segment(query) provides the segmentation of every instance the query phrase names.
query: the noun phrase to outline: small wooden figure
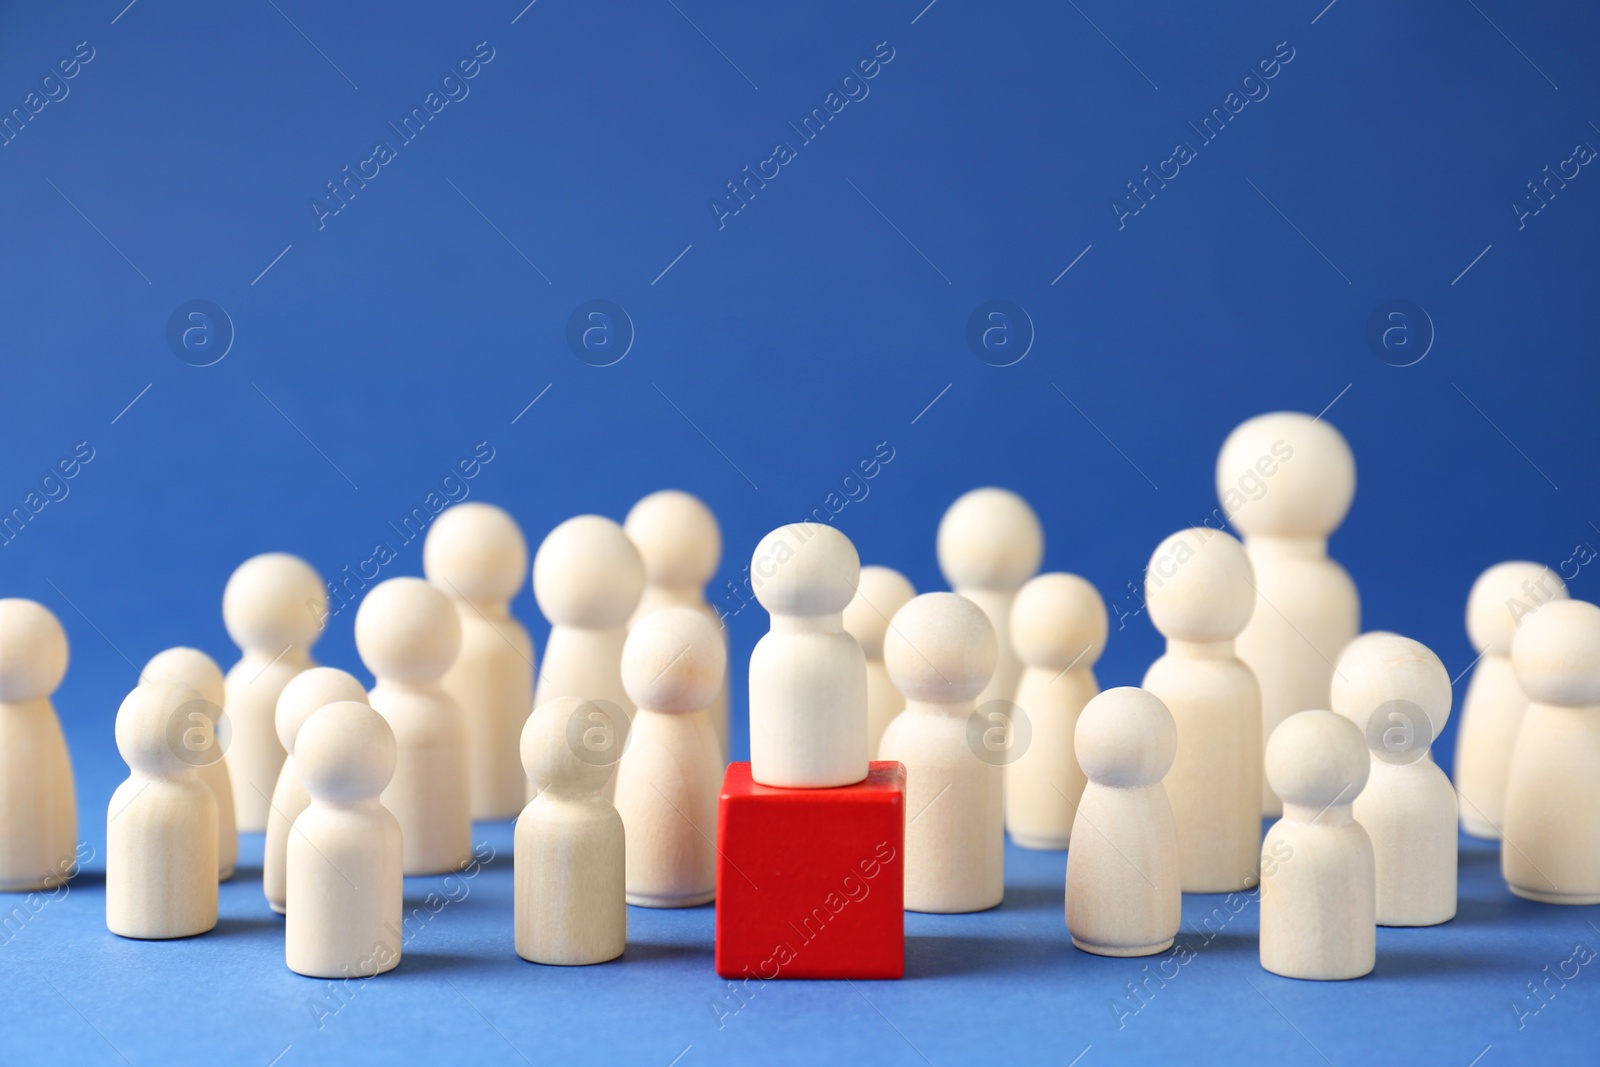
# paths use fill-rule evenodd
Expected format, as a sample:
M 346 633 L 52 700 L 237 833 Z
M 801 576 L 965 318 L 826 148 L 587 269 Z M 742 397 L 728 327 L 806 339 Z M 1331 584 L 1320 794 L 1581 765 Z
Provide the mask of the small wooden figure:
M 525 627 L 510 613 L 510 604 L 529 574 L 528 549 L 521 530 L 510 514 L 488 503 L 466 502 L 445 510 L 429 529 L 424 547 L 424 569 L 430 581 L 453 601 L 463 634 L 460 653 L 441 681 L 444 688 L 461 707 L 466 727 L 470 793 L 473 819 L 510 819 L 520 812 L 525 800 L 526 781 L 518 755 L 521 728 L 532 708 L 535 667 L 533 642 Z
M 1006 489 L 990 487 L 971 490 L 956 500 L 941 519 L 937 535 L 937 552 L 940 568 L 953 590 L 980 605 L 996 631 L 999 655 L 993 677 L 976 699 L 979 705 L 994 700 L 1013 701 L 1022 668 L 1010 641 L 1009 630 L 1012 602 L 1020 587 L 1039 571 L 1045 545 L 1042 528 L 1034 511 L 1023 498 Z
M 401 577 L 384 581 L 369 592 L 359 607 L 354 628 L 358 652 L 377 683 L 367 696 L 371 707 L 385 717 L 394 732 L 398 752 L 395 771 L 381 799 L 401 824 L 404 843 L 404 873 L 410 875 L 455 872 L 471 859 L 471 823 L 465 727 L 461 710 L 439 682 L 458 654 L 461 636 L 459 617 L 449 598 L 421 578 Z
M 1374 855 L 1367 833 L 1352 815 L 1352 805 L 1367 782 L 1371 761 L 1362 731 L 1347 719 L 1327 710 L 1307 710 L 1288 717 L 1271 735 L 1265 755 L 1265 771 L 1272 789 L 1283 800 L 1284 814 L 1268 831 L 1261 850 L 1260 955 L 1263 969 L 1285 977 L 1313 980 L 1345 980 L 1370 974 L 1375 962 L 1376 914 Z
M 680 490 L 660 490 L 639 500 L 627 514 L 623 528 L 641 556 L 647 578 L 640 602 L 629 624 L 633 626 L 645 615 L 660 608 L 678 606 L 700 611 L 717 627 L 726 652 L 727 634 L 716 611 L 708 603 L 704 591 L 720 564 L 722 552 L 721 530 L 713 513 L 699 498 Z M 729 716 L 727 678 L 708 708 L 719 742 L 720 757 L 725 761 L 728 750 Z
M 896 686 L 907 698 L 906 709 L 891 723 L 880 746 L 885 759 L 906 767 L 905 906 L 909 911 L 945 913 L 978 912 L 1001 904 L 1004 893 L 1004 790 L 1002 765 L 989 759 L 978 738 L 986 725 L 976 715 L 976 699 L 988 683 L 998 655 L 996 636 L 985 612 L 975 603 L 956 593 L 929 593 L 916 597 L 895 614 L 884 642 L 885 664 Z
M 328 614 L 327 593 L 321 578 L 303 559 L 284 553 L 266 553 L 247 560 L 234 571 L 225 588 L 222 609 L 227 632 L 244 655 L 227 673 L 225 713 L 232 730 L 226 758 L 234 799 L 235 817 L 239 831 L 262 832 L 266 828 L 270 799 L 285 756 L 275 730 L 275 708 L 282 689 L 293 676 L 314 665 L 309 648 L 320 637 Z
M 1167 652 L 1148 669 L 1142 687 L 1159 697 L 1175 717 L 1178 741 L 1176 759 L 1164 782 L 1177 822 L 1182 890 L 1187 893 L 1227 893 L 1253 888 L 1259 879 L 1263 761 L 1259 686 L 1252 671 L 1235 655 L 1235 640 L 1257 607 L 1252 568 L 1243 546 L 1226 532 L 1193 527 L 1170 536 L 1157 547 L 1146 570 L 1145 595 L 1152 623 L 1167 639 Z
M 1106 606 L 1095 588 L 1077 575 L 1052 573 L 1036 576 L 1021 588 L 1012 606 L 1010 629 L 1014 648 L 1024 666 L 1014 702 L 1027 726 L 993 720 L 1008 717 L 991 710 L 986 716 L 1012 750 L 1005 754 L 1006 823 L 1015 844 L 1028 849 L 1059 850 L 1068 848 L 1078 803 L 1086 782 L 1074 751 L 1074 734 L 1080 712 L 1100 690 L 1093 669 L 1105 646 L 1108 630 Z
M 576 697 L 562 697 L 536 708 L 524 727 L 521 743 L 522 760 L 537 795 L 525 808 L 515 827 L 515 942 L 517 954 L 530 962 L 560 965 L 584 965 L 609 961 L 623 954 L 626 942 L 625 832 L 622 820 L 603 791 L 621 754 L 623 735 L 609 724 L 611 715 Z
M 1529 700 L 1516 681 L 1510 657 L 1511 642 L 1521 620 L 1548 601 L 1569 599 L 1566 587 L 1551 569 L 1535 562 L 1506 562 L 1489 567 L 1472 585 L 1466 612 L 1467 631 L 1478 656 L 1462 704 L 1452 773 L 1460 804 L 1461 829 L 1473 836 L 1493 840 L 1500 838 L 1511 757 Z
M 875 760 L 883 735 L 889 724 L 905 707 L 905 699 L 894 686 L 883 660 L 883 645 L 890 621 L 897 611 L 917 595 L 910 581 L 893 569 L 881 566 L 861 567 L 856 594 L 844 610 L 843 627 L 861 646 L 866 661 L 869 758 Z
M 715 899 L 717 810 L 724 765 L 708 706 L 722 688 L 727 669 L 722 631 L 695 608 L 665 607 L 636 622 L 625 645 L 622 662 L 623 681 L 638 708 L 617 774 L 616 807 L 626 830 L 627 904 L 650 907 L 691 907 Z
M 58 887 L 76 871 L 77 825 L 73 771 L 65 739 L 51 697 L 63 680 L 68 666 L 68 642 L 60 623 L 47 608 L 29 599 L 0 598 L 0 892 L 25 892 Z
M 303 672 L 290 681 L 279 698 L 276 714 L 276 724 L 280 741 L 287 753 L 274 793 L 266 834 L 262 873 L 263 891 L 271 909 L 282 915 L 285 911 L 287 896 L 287 854 L 291 828 L 311 801 L 297 768 L 295 754 L 298 735 L 307 719 L 325 705 L 343 701 L 367 702 L 367 692 L 356 678 L 344 671 L 329 667 L 315 667 Z
M 218 843 L 219 881 L 226 881 L 233 876 L 237 862 L 238 842 L 233 793 L 224 752 L 230 727 L 223 720 L 223 709 L 226 699 L 224 676 L 217 663 L 202 651 L 186 647 L 174 647 L 159 653 L 146 664 L 140 675 L 141 682 L 160 681 L 180 682 L 195 690 L 208 703 L 214 707 L 211 737 L 214 741 L 202 753 L 185 748 L 180 753 L 189 762 L 195 765 L 201 779 L 212 792 L 218 807 Z M 196 732 L 183 735 L 192 740 L 201 736 Z
M 1101 956 L 1132 957 L 1160 953 L 1172 945 L 1181 921 L 1181 896 L 1176 823 L 1161 780 L 1172 765 L 1178 743 L 1172 714 L 1157 697 L 1137 687 L 1108 689 L 1091 700 L 1081 713 L 1075 732 L 1075 750 L 1088 781 L 1078 807 L 1066 869 L 1065 919 L 1075 947 Z
M 1445 773 L 1432 761 L 1430 746 L 1447 722 L 1453 700 L 1449 675 L 1437 656 L 1419 642 L 1392 633 L 1372 632 L 1352 640 L 1338 660 L 1331 685 L 1332 708 L 1363 730 L 1372 763 L 1367 784 L 1353 803 L 1353 816 L 1369 836 L 1375 859 L 1376 923 L 1383 926 L 1431 926 L 1453 919 L 1457 909 L 1457 807 L 1455 791 Z
M 843 611 L 856 593 L 860 562 L 850 539 L 832 527 L 806 522 L 779 527 L 763 538 L 754 551 L 751 570 L 754 593 L 770 616 L 771 628 L 752 651 L 749 669 L 751 773 L 756 783 L 783 788 L 828 788 L 861 782 L 868 774 L 866 666 L 862 649 L 843 627 Z
M 296 739 L 295 765 L 311 801 L 295 821 L 287 852 L 286 964 L 291 971 L 316 978 L 365 978 L 390 970 L 399 963 L 402 950 L 402 832 L 398 821 L 378 800 L 397 767 L 397 740 L 387 721 L 363 701 L 338 701 L 322 706 L 307 718 Z
M 212 743 L 213 720 L 200 693 L 178 682 L 152 682 L 135 687 L 119 708 L 115 725 L 117 747 L 132 773 L 115 791 L 108 807 L 105 890 L 107 926 L 112 933 L 135 939 L 169 939 L 202 934 L 214 928 L 218 917 L 217 810 L 212 793 L 182 753 L 204 749 Z M 194 741 L 192 748 L 185 744 L 184 733 Z

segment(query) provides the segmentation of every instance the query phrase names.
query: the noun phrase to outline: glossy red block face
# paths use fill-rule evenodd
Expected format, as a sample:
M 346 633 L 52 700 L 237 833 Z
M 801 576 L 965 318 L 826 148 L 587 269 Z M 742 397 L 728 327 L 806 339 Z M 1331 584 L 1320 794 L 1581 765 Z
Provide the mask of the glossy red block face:
M 727 978 L 900 978 L 904 970 L 904 873 L 905 769 L 896 761 L 873 762 L 868 777 L 857 785 L 819 790 L 779 789 L 754 783 L 748 762 L 729 765 L 719 802 L 715 963 L 718 974 Z

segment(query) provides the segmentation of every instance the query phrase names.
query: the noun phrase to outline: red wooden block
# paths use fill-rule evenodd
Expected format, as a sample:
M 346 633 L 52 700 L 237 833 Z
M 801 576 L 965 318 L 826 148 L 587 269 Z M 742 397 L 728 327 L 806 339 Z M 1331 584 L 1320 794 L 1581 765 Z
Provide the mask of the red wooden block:
M 753 782 L 748 762 L 733 763 L 727 769 L 719 802 L 715 959 L 717 973 L 726 978 L 901 978 L 904 970 L 904 874 L 905 768 L 896 761 L 872 762 L 867 779 L 852 786 L 817 790 L 772 788 Z

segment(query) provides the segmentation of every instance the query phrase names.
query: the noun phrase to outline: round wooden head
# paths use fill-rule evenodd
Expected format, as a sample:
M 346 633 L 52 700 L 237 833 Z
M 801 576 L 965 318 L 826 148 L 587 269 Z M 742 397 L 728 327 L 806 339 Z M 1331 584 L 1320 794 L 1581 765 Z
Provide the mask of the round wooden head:
M 278 654 L 286 645 L 306 649 L 319 638 L 328 613 L 327 594 L 321 578 L 310 565 L 298 557 L 285 553 L 266 553 L 247 560 L 234 571 L 225 586 L 222 609 L 225 625 L 232 640 L 241 648 Z
M 518 523 L 501 508 L 482 502 L 466 502 L 447 509 L 431 524 L 424 543 L 423 564 L 426 577 L 448 595 L 475 604 L 502 604 L 514 598 L 529 574 L 528 546 Z
M 1168 639 L 1199 643 L 1233 640 L 1245 627 L 1254 612 L 1256 599 L 1253 568 L 1242 545 L 1227 533 L 1204 528 L 1190 528 L 1171 535 L 1155 549 L 1145 573 L 1145 594 L 1153 626 Z
M 1523 620 L 1512 641 L 1511 659 L 1518 683 L 1529 699 L 1542 704 L 1573 707 L 1592 707 L 1600 704 L 1600 607 L 1585 601 L 1565 600 L 1548 603 L 1535 614 Z
M 567 520 L 553 529 L 540 545 L 534 560 L 532 582 L 539 609 L 553 625 L 606 630 L 625 625 L 638 604 L 644 585 L 644 566 L 638 552 L 620 525 L 599 515 L 582 515 Z
M 773 530 L 759 542 L 752 556 L 751 574 L 752 588 L 759 602 L 772 615 L 801 616 L 822 616 L 842 613 L 856 594 L 860 571 L 859 557 L 851 540 L 831 526 L 808 522 L 786 525 Z
M 647 581 L 653 586 L 702 589 L 712 578 L 720 562 L 722 550 L 721 532 L 715 516 L 699 498 L 680 490 L 663 490 L 648 495 L 636 503 L 626 516 L 624 528 L 642 558 Z
M 884 566 L 868 566 L 861 568 L 855 595 L 845 609 L 843 623 L 845 630 L 856 639 L 868 659 L 882 660 L 884 641 L 890 621 L 898 610 L 916 596 L 912 583 L 897 571 Z
M 1177 735 L 1175 721 L 1165 704 L 1153 694 L 1137 687 L 1119 687 L 1103 691 L 1088 702 L 1080 714 L 1075 732 L 1074 745 L 1079 764 L 1090 781 L 1111 787 L 1136 787 L 1160 783 L 1176 757 Z
M 1352 502 L 1355 489 L 1355 465 L 1353 455 L 1343 436 L 1325 420 L 1292 411 L 1260 415 L 1239 425 L 1224 442 L 1216 465 L 1216 486 L 1223 508 L 1233 525 L 1246 534 L 1301 539 L 1326 539 L 1342 522 Z
M 23 701 L 47 698 L 59 687 L 65 675 L 69 659 L 67 638 L 58 620 L 48 609 L 34 601 L 18 598 L 0 599 L 0 701 Z
M 1347 718 L 1327 710 L 1305 710 L 1289 717 L 1279 724 L 1270 737 L 1265 752 L 1265 770 L 1268 784 L 1285 803 L 1320 812 L 1332 806 L 1352 804 L 1367 782 L 1372 765 L 1363 731 Z
M 525 772 L 538 791 L 552 790 L 558 794 L 583 794 L 598 793 L 610 777 L 621 753 L 617 716 L 623 713 L 612 704 L 573 697 L 561 697 L 546 702 L 535 709 L 524 724 L 520 740 L 520 753 Z
M 308 717 L 298 736 L 295 755 L 297 771 L 309 795 L 320 801 L 347 804 L 376 799 L 393 778 L 397 760 L 397 741 L 387 721 L 363 701 L 336 701 L 320 707 Z
M 133 771 L 149 775 L 170 775 L 182 773 L 214 760 L 216 708 L 189 686 L 173 681 L 151 681 L 138 686 L 125 698 L 118 710 L 115 723 L 116 744 L 124 760 Z
M 225 703 L 225 679 L 222 671 L 212 658 L 200 650 L 187 647 L 174 647 L 160 652 L 147 663 L 140 674 L 140 682 L 167 681 L 179 682 L 191 687 L 205 699 L 221 708 Z
M 298 735 L 311 715 L 327 704 L 346 701 L 368 703 L 367 693 L 359 681 L 347 672 L 333 667 L 316 667 L 297 674 L 282 690 L 275 708 L 275 726 L 278 737 L 286 752 L 292 754 L 296 752 Z
M 378 584 L 365 596 L 358 610 L 354 628 L 358 653 L 369 671 L 381 681 L 422 682 L 438 680 L 449 669 L 458 654 L 461 641 L 461 622 L 450 599 L 427 581 L 413 577 L 397 577 Z
M 1108 635 L 1108 617 L 1103 599 L 1091 584 L 1077 575 L 1054 572 L 1035 577 L 1022 586 L 1013 603 L 1010 618 L 1010 639 L 1019 659 L 1028 666 L 1059 672 L 1092 667 L 1102 655 Z
M 1530 562 L 1512 561 L 1494 565 L 1485 570 L 1474 583 L 1469 594 L 1466 616 L 1467 631 L 1475 648 L 1480 654 L 1503 657 L 1509 656 L 1513 636 L 1523 618 L 1531 614 L 1547 601 L 1568 599 L 1568 590 L 1559 577 L 1545 565 Z
M 1042 526 L 1030 505 L 1019 495 L 1003 488 L 988 487 L 971 490 L 956 500 L 945 513 L 938 528 L 936 545 L 940 569 L 952 587 L 1014 591 L 1039 571 L 1043 555 L 1044 543 Z
M 1371 632 L 1353 639 L 1340 655 L 1331 681 L 1331 709 L 1361 727 L 1375 757 L 1394 763 L 1411 763 L 1425 753 L 1443 729 L 1451 712 L 1452 692 L 1449 674 L 1437 656 L 1420 642 L 1390 632 Z
M 916 597 L 895 613 L 884 642 L 884 662 L 894 686 L 909 700 L 940 704 L 954 704 L 973 701 L 990 682 L 998 657 L 998 643 L 994 628 L 980 607 L 957 593 L 935 592 Z

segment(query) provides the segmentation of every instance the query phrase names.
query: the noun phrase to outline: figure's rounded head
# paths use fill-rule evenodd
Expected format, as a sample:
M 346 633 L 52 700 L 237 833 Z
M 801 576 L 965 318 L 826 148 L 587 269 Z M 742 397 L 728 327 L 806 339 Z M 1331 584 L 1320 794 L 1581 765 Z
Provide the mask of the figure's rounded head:
M 242 563 L 229 578 L 223 594 L 223 618 L 231 639 L 242 649 L 278 654 L 286 645 L 306 649 L 320 637 L 328 612 L 327 594 L 320 576 L 307 562 L 292 554 L 274 552 L 258 555 Z
M 451 596 L 476 604 L 508 602 L 517 595 L 529 571 L 528 546 L 519 525 L 506 511 L 489 503 L 465 502 L 447 509 L 431 524 L 424 543 L 423 566 L 428 579 Z
M 1284 803 L 1321 811 L 1333 805 L 1350 805 L 1364 787 L 1370 774 L 1371 760 L 1363 731 L 1346 717 L 1327 710 L 1306 710 L 1288 717 L 1273 731 L 1265 751 L 1265 770 L 1268 784 Z
M 638 604 L 645 583 L 644 566 L 639 554 L 620 524 L 599 515 L 580 515 L 562 522 L 547 535 L 536 553 L 533 568 L 533 590 L 541 611 L 553 625 L 606 630 L 625 625 Z
M 1326 421 L 1296 412 L 1276 412 L 1251 418 L 1234 429 L 1222 446 L 1216 466 L 1216 486 L 1221 503 L 1233 525 L 1247 535 L 1326 540 L 1344 519 L 1353 500 L 1356 473 L 1353 455 L 1343 436 Z
M 342 670 L 324 666 L 305 670 L 291 679 L 281 692 L 275 708 L 275 726 L 277 735 L 286 752 L 295 754 L 299 735 L 309 717 L 323 706 L 338 702 L 368 703 L 368 695 L 357 678 Z
M 380 583 L 365 596 L 358 610 L 354 627 L 357 650 L 367 669 L 380 681 L 419 682 L 435 680 L 443 676 L 457 658 L 461 642 L 461 622 L 451 599 L 425 580 L 413 577 L 397 577 Z
M 1535 611 L 1546 601 L 1568 599 L 1568 590 L 1559 577 L 1545 565 L 1530 562 L 1512 561 L 1493 565 L 1483 572 L 1474 583 L 1469 594 L 1466 618 L 1467 630 L 1474 647 L 1480 654 L 1504 657 L 1509 656 L 1512 640 L 1521 620 Z
M 151 658 L 140 673 L 140 683 L 162 681 L 179 682 L 192 688 L 204 699 L 220 707 L 224 706 L 226 698 L 225 679 L 222 671 L 212 658 L 200 650 L 188 647 L 175 647 L 164 650 Z
M 315 799 L 337 803 L 353 803 L 378 797 L 390 782 L 397 764 L 397 742 L 390 724 L 364 701 L 338 701 L 321 706 L 306 719 L 296 743 L 295 765 L 305 789 Z
M 1254 570 L 1242 545 L 1227 533 L 1205 528 L 1192 528 L 1177 532 L 1163 541 L 1152 554 L 1145 576 L 1145 594 L 1154 627 L 1166 637 L 1181 641 L 1205 643 L 1233 640 L 1245 627 L 1255 610 Z
M 842 613 L 856 594 L 860 570 L 859 558 L 851 540 L 833 527 L 809 522 L 784 525 L 767 534 L 758 544 L 752 556 L 751 581 L 756 598 L 771 615 L 816 616 Z
M 913 585 L 898 571 L 882 566 L 861 567 L 855 595 L 845 609 L 843 623 L 845 630 L 855 638 L 868 659 L 882 660 L 884 640 L 893 615 L 916 595 Z
M 1600 608 L 1586 601 L 1564 600 L 1548 603 L 1535 614 L 1523 620 L 1512 641 L 1511 659 L 1518 683 L 1528 697 L 1537 703 L 1574 707 L 1600 706 Z
M 186 684 L 170 681 L 150 681 L 136 687 L 121 703 L 115 721 L 115 736 L 118 750 L 129 767 L 136 772 L 153 775 L 171 775 L 191 770 L 213 760 L 191 754 L 209 752 L 215 745 L 215 722 L 221 711 Z
M 975 700 L 989 683 L 998 660 L 998 643 L 993 625 L 980 607 L 958 593 L 936 592 L 917 596 L 894 614 L 884 641 L 884 662 L 893 684 L 909 700 L 940 704 L 953 704 Z
M 22 598 L 0 598 L 0 701 L 23 701 L 47 698 L 60 686 L 67 670 L 69 655 L 66 635 L 56 616 L 41 604 Z
M 704 612 L 682 607 L 670 607 L 648 613 L 633 626 L 625 642 L 621 663 L 622 681 L 630 699 L 638 708 L 667 713 L 686 713 L 707 707 L 722 689 L 728 664 L 722 631 Z
M 593 793 L 604 787 L 621 755 L 625 724 L 618 724 L 616 717 L 625 713 L 610 703 L 573 697 L 559 697 L 539 705 L 528 718 L 521 733 L 520 753 L 525 772 L 538 791 L 554 788 L 559 793 Z
M 1104 691 L 1091 699 L 1080 714 L 1074 735 L 1074 746 L 1080 766 L 1091 781 L 1107 786 L 1130 787 L 1150 785 L 1161 781 L 1173 763 L 1178 747 L 1175 721 L 1165 704 L 1152 693 L 1138 687 L 1119 687 Z
M 1108 617 L 1103 599 L 1089 582 L 1074 574 L 1054 572 L 1036 576 L 1021 587 L 1013 603 L 1010 618 L 1010 639 L 1018 657 L 1027 666 L 1059 671 L 1090 668 L 1097 662 L 1105 647 L 1108 634 Z
M 1044 547 L 1043 531 L 1037 515 L 1023 497 L 1003 488 L 989 487 L 969 491 L 956 500 L 945 513 L 938 528 L 936 546 L 939 565 L 947 581 L 957 590 L 964 588 L 1016 590 L 1040 569 Z
M 1451 713 L 1452 691 L 1449 674 L 1437 656 L 1422 643 L 1393 633 L 1379 631 L 1362 634 L 1348 643 L 1340 655 L 1331 681 L 1330 698 L 1332 709 L 1362 729 L 1368 745 L 1381 757 L 1391 762 L 1409 762 L 1407 756 L 1420 756 L 1441 733 Z
M 677 588 L 702 588 L 711 580 L 721 559 L 722 545 L 720 528 L 711 510 L 696 496 L 679 490 L 660 490 L 639 500 L 625 517 L 624 529 L 642 558 L 647 581 L 653 585 Z

